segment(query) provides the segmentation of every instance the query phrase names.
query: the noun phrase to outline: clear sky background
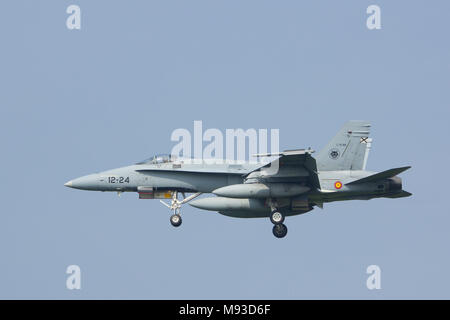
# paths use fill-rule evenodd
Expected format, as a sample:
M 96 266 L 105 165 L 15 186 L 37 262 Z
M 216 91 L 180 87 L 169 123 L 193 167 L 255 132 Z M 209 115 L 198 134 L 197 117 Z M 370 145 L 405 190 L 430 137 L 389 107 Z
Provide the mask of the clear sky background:
M 449 1 L 206 1 L 60 1 L 8 1 L 0 4 L 0 132 L 1 136 L 0 179 L 0 298 L 129 298 L 188 299 L 259 298 L 263 299 L 334 298 L 450 298 L 449 213 L 448 194 L 450 70 Z M 414 193 L 411 198 L 332 203 L 301 216 L 286 218 L 289 233 L 285 239 L 275 239 L 269 219 L 235 219 L 183 206 L 183 225 L 176 230 L 169 223 L 169 211 L 156 200 L 138 200 L 136 193 L 117 194 L 72 190 L 62 184 L 81 175 L 131 164 L 157 153 L 169 152 L 174 144 L 169 137 L 175 128 L 193 129 L 193 120 L 202 120 L 205 128 L 279 128 L 281 149 L 309 147 L 320 150 L 348 119 L 371 120 L 374 141 L 367 168 L 374 171 L 412 164 L 412 169 L 402 174 L 405 190 Z M 82 267 L 82 290 L 66 290 L 66 268 L 73 263 Z M 66 29 L 66 9 L 71 3 L 81 6 L 81 30 Z M 366 289 L 366 267 L 372 264 L 381 266 L 381 290 Z M 382 30 L 368 30 L 366 8 L 373 3 L 381 7 Z

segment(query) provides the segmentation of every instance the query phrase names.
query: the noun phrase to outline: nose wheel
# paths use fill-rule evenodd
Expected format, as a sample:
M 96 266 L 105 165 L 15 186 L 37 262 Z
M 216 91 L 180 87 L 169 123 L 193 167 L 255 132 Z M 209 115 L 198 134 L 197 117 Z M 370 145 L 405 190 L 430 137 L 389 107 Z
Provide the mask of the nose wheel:
M 170 219 L 170 223 L 175 227 L 179 227 L 182 223 L 182 219 L 180 214 L 174 214 L 172 215 L 171 215 Z
M 181 206 L 186 203 L 201 195 L 201 193 L 196 193 L 188 197 L 185 197 L 182 201 L 178 200 L 178 191 L 174 191 L 172 195 L 172 199 L 170 204 L 167 203 L 161 200 L 159 201 L 163 204 L 169 208 L 173 213 L 170 218 L 170 223 L 175 227 L 179 227 L 182 223 L 182 219 L 180 213 Z M 184 192 L 183 195 L 184 197 Z

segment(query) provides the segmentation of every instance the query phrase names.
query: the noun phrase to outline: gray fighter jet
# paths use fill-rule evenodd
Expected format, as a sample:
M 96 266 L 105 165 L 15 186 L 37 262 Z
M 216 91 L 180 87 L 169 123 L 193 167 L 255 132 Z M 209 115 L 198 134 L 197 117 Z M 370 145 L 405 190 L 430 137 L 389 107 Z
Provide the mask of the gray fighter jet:
M 227 216 L 242 218 L 269 218 L 273 225 L 273 234 L 280 239 L 287 235 L 287 228 L 284 223 L 285 217 L 302 214 L 310 211 L 316 206 L 323 208 L 323 203 L 347 200 L 367 200 L 375 198 L 396 198 L 407 197 L 412 194 L 402 189 L 402 180 L 397 175 L 411 167 L 409 166 L 391 169 L 376 173 L 365 170 L 372 139 L 369 138 L 370 124 L 364 121 L 349 121 L 316 157 L 312 157 L 313 149 L 289 150 L 274 154 L 257 155 L 261 157 L 272 157 L 269 163 L 238 163 L 231 161 L 215 162 L 211 163 L 205 160 L 191 161 L 176 158 L 170 155 L 159 155 L 133 165 L 81 177 L 67 182 L 64 186 L 85 190 L 125 192 L 137 192 L 140 199 L 169 199 L 169 203 L 162 201 L 172 212 L 170 219 L 171 224 L 176 227 L 181 225 L 180 207 L 188 201 L 191 206 L 201 209 L 215 211 Z M 194 199 L 204 193 L 213 193 L 212 197 Z

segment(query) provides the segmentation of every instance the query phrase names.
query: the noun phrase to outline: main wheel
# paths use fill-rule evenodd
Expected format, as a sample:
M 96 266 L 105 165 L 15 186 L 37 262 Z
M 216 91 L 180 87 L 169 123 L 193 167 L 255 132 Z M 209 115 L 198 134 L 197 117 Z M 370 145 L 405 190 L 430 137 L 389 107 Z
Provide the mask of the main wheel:
M 284 217 L 281 213 L 277 211 L 273 211 L 270 216 L 270 219 L 272 223 L 276 225 L 281 224 L 283 223 L 285 218 Z
M 177 227 L 181 225 L 182 221 L 182 219 L 180 215 L 178 214 L 174 214 L 170 217 L 170 221 L 172 225 L 172 226 Z
M 273 229 L 273 233 L 275 237 L 280 238 L 286 237 L 288 229 L 287 228 L 284 224 L 276 224 L 278 225 L 274 225 Z

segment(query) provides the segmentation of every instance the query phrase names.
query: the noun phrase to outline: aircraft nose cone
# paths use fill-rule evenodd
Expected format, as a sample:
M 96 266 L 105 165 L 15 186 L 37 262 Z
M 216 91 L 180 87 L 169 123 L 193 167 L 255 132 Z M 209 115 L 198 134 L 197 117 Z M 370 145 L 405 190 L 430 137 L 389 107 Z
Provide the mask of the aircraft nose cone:
M 87 190 L 97 190 L 100 186 L 99 184 L 100 180 L 99 176 L 96 174 L 92 174 L 90 175 L 84 176 L 71 180 L 64 184 L 64 186 L 76 189 Z
M 72 184 L 72 180 L 69 181 L 64 184 L 64 186 L 68 187 L 72 187 L 73 183 Z

